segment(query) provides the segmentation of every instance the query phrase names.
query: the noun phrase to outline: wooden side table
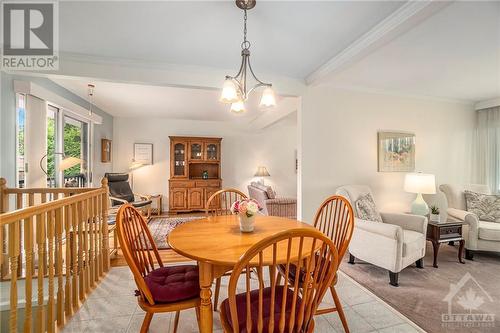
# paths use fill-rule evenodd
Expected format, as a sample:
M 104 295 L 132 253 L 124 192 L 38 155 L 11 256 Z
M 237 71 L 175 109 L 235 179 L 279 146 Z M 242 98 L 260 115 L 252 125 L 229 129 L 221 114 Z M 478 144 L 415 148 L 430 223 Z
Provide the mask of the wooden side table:
M 462 225 L 465 223 L 461 221 L 449 221 L 440 223 L 429 221 L 427 229 L 427 234 L 426 239 L 432 243 L 433 247 L 433 267 L 438 268 L 437 259 L 439 248 L 441 243 L 452 243 L 456 241 L 460 242 L 458 253 L 458 259 L 460 263 L 465 264 L 463 257 L 464 246 L 465 242 L 462 233 Z
M 160 216 L 162 212 L 162 195 L 160 194 L 156 194 L 158 195 L 151 195 L 150 198 L 154 203 L 155 201 L 155 207 L 152 207 L 151 212 L 153 214 L 157 214 L 155 215 Z

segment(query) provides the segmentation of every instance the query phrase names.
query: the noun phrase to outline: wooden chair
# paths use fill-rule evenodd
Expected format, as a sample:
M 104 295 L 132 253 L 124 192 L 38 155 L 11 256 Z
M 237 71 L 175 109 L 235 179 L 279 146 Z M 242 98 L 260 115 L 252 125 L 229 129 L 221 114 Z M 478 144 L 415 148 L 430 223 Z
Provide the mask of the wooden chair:
M 352 207 L 347 199 L 341 196 L 333 195 L 326 199 L 317 211 L 315 218 L 314 226 L 330 238 L 338 249 L 339 262 L 341 262 L 346 252 L 353 234 L 354 226 L 354 215 Z M 350 331 L 339 298 L 334 287 L 337 282 L 337 277 L 336 275 L 330 288 L 331 294 L 336 307 L 318 310 L 316 314 L 322 314 L 337 311 L 343 325 L 345 333 Z
M 232 215 L 230 210 L 231 206 L 235 201 L 248 198 L 244 193 L 236 189 L 232 188 L 223 189 L 216 192 L 208 198 L 206 203 L 205 210 L 207 216 L 213 216 Z
M 177 331 L 180 311 L 185 309 L 195 308 L 199 319 L 200 294 L 198 271 L 197 265 L 164 267 L 156 246 L 144 218 L 139 211 L 129 204 L 124 204 L 118 211 L 116 224 L 119 243 L 127 263 L 133 274 L 138 290 L 138 304 L 146 313 L 141 329 L 141 333 L 147 332 L 154 313 L 171 312 L 175 311 L 174 333 Z M 177 283 L 179 278 L 184 279 L 184 285 L 179 289 L 178 284 L 170 287 L 165 281 L 167 277 L 174 276 Z
M 341 196 L 333 195 L 326 199 L 322 204 L 315 215 L 314 226 L 320 231 L 332 240 L 338 250 L 339 262 L 341 262 L 352 237 L 354 226 L 354 216 L 352 208 L 348 200 Z M 335 289 L 335 285 L 337 282 L 337 274 L 330 287 L 330 291 L 336 307 L 318 310 L 316 314 L 323 314 L 337 311 L 343 325 L 345 332 L 349 332 L 348 325 L 338 296 Z M 284 267 L 280 265 L 280 271 L 283 276 Z
M 207 216 L 217 216 L 230 215 L 232 214 L 230 210 L 231 206 L 235 201 L 248 198 L 244 193 L 236 189 L 232 188 L 223 189 L 216 192 L 208 198 L 206 203 L 205 210 Z M 217 311 L 218 300 L 220 292 L 221 281 L 221 277 L 216 279 L 216 286 L 214 296 L 214 305 L 213 307 L 214 311 Z M 228 276 L 232 273 L 227 273 L 223 276 Z
M 301 228 L 284 231 L 263 240 L 251 247 L 241 258 L 234 268 L 229 281 L 228 298 L 222 302 L 220 314 L 223 328 L 225 332 L 301 332 L 308 333 L 314 331 L 314 315 L 324 295 L 332 283 L 338 267 L 338 254 L 335 246 L 331 240 L 317 230 Z M 283 285 L 279 284 L 279 278 L 278 267 L 281 263 L 285 265 L 285 276 L 292 275 L 294 267 L 305 272 L 303 279 L 291 279 L 285 278 Z M 257 282 L 250 279 L 250 271 L 253 266 L 257 271 Z M 269 279 L 265 279 L 263 269 L 267 265 L 269 269 Z M 235 294 L 238 286 L 246 291 L 239 294 Z M 239 283 L 240 275 L 245 270 L 244 280 Z M 252 286 L 258 285 L 258 289 L 252 290 Z

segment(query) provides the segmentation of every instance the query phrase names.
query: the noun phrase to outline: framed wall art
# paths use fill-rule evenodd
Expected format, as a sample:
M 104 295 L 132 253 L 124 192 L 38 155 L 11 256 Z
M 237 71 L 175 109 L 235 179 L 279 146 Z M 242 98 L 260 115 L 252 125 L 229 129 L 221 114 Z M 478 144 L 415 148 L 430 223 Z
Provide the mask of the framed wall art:
M 101 162 L 103 163 L 107 163 L 111 162 L 111 155 L 112 141 L 108 139 L 101 139 Z
M 153 163 L 153 144 L 151 143 L 135 143 L 134 146 L 134 161 L 138 163 L 140 163 L 144 165 L 152 165 Z
M 378 172 L 413 172 L 415 169 L 415 133 L 395 132 L 378 132 Z

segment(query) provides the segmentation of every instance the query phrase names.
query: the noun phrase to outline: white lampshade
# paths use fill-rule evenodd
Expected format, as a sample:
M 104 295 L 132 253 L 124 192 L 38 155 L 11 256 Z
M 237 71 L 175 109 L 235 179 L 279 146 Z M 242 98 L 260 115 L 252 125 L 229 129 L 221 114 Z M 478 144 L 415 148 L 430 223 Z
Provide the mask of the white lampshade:
M 430 194 L 436 194 L 435 176 L 433 174 L 415 173 L 409 173 L 405 175 L 404 190 L 407 192 L 413 193 Z
M 276 100 L 274 91 L 271 86 L 269 86 L 264 89 L 260 103 L 260 107 L 272 107 L 276 106 Z
M 231 104 L 231 106 L 230 111 L 236 113 L 241 113 L 246 111 L 244 102 L 240 100 L 236 102 Z
M 59 169 L 62 171 L 63 171 L 70 168 L 83 162 L 83 160 L 79 158 L 73 157 L 69 156 L 71 157 L 67 157 L 63 158 L 63 159 L 59 165 Z
M 236 84 L 234 83 L 232 79 L 226 79 L 224 82 L 221 94 L 220 101 L 227 104 L 232 103 L 238 102 L 239 98 Z

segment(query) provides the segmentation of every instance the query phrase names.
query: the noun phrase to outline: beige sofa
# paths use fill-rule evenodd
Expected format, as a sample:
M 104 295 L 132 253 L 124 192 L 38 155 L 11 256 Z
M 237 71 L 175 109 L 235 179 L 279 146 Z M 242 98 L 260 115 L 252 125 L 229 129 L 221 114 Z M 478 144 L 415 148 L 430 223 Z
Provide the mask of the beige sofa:
M 355 204 L 360 196 L 371 192 L 369 187 L 361 185 L 347 185 L 338 188 L 336 194 L 344 197 L 348 199 L 353 207 L 355 218 L 355 223 L 354 232 L 349 247 L 350 258 L 349 263 L 354 265 L 354 259 L 356 258 L 388 270 L 390 278 L 390 284 L 394 286 L 398 286 L 398 275 L 400 271 L 411 264 L 416 263 L 417 267 L 423 268 L 423 257 L 425 256 L 426 242 L 427 217 L 400 213 L 380 213 L 383 223 L 363 220 L 358 218 Z
M 263 209 L 261 214 L 272 216 L 276 216 L 283 217 L 296 220 L 297 216 L 297 200 L 294 198 L 290 198 L 276 197 L 276 194 L 272 188 L 272 187 L 261 184 L 256 182 L 252 182 L 248 187 L 249 197 L 256 200 L 260 204 Z
M 448 203 L 447 213 L 451 217 L 465 222 L 463 233 L 465 239 L 466 259 L 472 260 L 474 251 L 485 251 L 500 252 L 500 223 L 493 222 L 481 221 L 475 214 L 466 211 L 466 204 L 464 192 L 466 190 L 486 194 L 491 194 L 490 188 L 486 185 L 479 185 L 475 184 L 467 185 L 457 185 L 443 184 L 438 187 L 446 196 Z

